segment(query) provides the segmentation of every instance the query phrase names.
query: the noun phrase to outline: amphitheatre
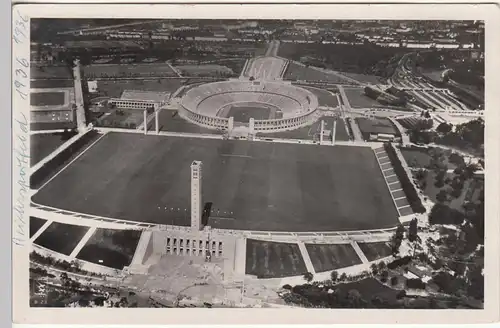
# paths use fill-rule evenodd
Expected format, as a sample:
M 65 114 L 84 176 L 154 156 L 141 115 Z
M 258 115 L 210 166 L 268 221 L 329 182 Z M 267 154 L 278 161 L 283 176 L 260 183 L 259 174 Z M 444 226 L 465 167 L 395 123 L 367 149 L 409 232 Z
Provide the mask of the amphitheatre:
M 299 279 L 304 272 L 327 275 L 332 271 L 363 267 L 390 255 L 388 242 L 400 220 L 412 213 L 381 143 L 367 143 L 349 140 L 335 140 L 342 130 L 345 135 L 346 106 L 339 102 L 334 108 L 319 104 L 318 94 L 282 78 L 289 64 L 288 60 L 274 56 L 264 56 L 248 60 L 239 78 L 197 85 L 171 101 L 162 110 L 170 120 L 173 107 L 182 119 L 199 127 L 225 133 L 199 134 L 158 131 L 158 112 L 156 116 L 156 133 L 148 128 L 131 130 L 114 128 L 86 127 L 59 149 L 61 153 L 80 142 L 83 150 L 69 156 L 51 173 L 47 166 L 58 157 L 54 153 L 35 165 L 31 179 L 32 197 L 31 216 L 42 220 L 30 234 L 32 243 L 38 252 L 69 261 L 79 260 L 85 270 L 114 273 L 116 269 L 132 273 L 143 274 L 165 255 L 200 256 L 208 253 L 221 262 L 226 282 L 253 278 Z M 108 265 L 112 260 L 103 255 L 104 263 L 80 255 L 99 230 L 136 231 L 135 244 L 128 258 L 117 264 Z M 45 230 L 57 224 L 83 227 L 70 250 L 58 255 L 47 244 L 41 245 Z M 303 129 L 311 131 L 313 125 L 318 127 L 319 140 L 294 140 L 275 138 L 274 134 Z M 331 126 L 317 125 L 318 118 L 330 119 Z M 191 166 L 201 160 L 203 169 L 195 172 Z M 325 93 L 336 100 L 342 95 Z

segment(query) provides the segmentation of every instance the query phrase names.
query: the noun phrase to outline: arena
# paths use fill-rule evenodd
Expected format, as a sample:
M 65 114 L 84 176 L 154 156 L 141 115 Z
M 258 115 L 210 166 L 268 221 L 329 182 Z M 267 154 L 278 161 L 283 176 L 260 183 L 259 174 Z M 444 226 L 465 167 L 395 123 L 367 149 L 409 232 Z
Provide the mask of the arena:
M 258 81 L 244 81 L 236 80 L 205 84 L 189 90 L 183 97 L 181 101 L 181 115 L 186 119 L 201 126 L 213 129 L 231 130 L 236 127 L 248 128 L 250 133 L 260 133 L 285 131 L 301 127 L 310 124 L 314 121 L 316 110 L 318 106 L 318 98 L 308 90 L 282 82 Z

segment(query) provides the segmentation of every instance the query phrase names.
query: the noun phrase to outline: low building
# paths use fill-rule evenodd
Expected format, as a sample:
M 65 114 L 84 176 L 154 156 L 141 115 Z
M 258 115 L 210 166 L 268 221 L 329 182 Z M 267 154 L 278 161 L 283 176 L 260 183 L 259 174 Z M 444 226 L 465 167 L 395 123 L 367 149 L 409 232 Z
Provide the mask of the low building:
M 132 90 L 124 90 L 120 98 L 113 98 L 109 99 L 108 104 L 112 105 L 118 108 L 129 109 L 156 110 L 163 106 L 167 104 L 170 98 L 171 92 L 156 92 L 152 91 Z
M 367 141 L 398 141 L 401 137 L 397 129 L 389 119 L 383 118 L 356 118 L 355 120 L 358 125 L 363 137 Z

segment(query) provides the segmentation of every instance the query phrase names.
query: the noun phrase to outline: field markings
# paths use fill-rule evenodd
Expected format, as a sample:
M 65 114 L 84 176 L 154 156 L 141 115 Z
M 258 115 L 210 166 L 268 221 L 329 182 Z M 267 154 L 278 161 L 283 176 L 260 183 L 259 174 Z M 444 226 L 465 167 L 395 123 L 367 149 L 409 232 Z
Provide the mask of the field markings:
M 47 181 L 40 187 L 36 190 L 40 191 L 41 190 L 49 183 L 65 170 L 78 159 L 92 147 L 106 135 L 106 133 L 104 133 L 96 140 L 79 154 L 72 160 L 60 170 L 55 174 Z
M 398 191 L 402 191 L 403 190 L 401 187 L 400 189 L 392 190 L 391 192 L 393 193 Z
M 407 197 L 403 196 L 402 197 L 394 198 L 395 201 L 402 199 L 405 199 Z
M 412 205 L 405 205 L 397 208 L 399 209 L 397 210 L 404 208 L 410 207 Z
M 386 179 L 396 176 L 398 176 L 396 174 L 392 174 L 392 175 L 385 176 Z

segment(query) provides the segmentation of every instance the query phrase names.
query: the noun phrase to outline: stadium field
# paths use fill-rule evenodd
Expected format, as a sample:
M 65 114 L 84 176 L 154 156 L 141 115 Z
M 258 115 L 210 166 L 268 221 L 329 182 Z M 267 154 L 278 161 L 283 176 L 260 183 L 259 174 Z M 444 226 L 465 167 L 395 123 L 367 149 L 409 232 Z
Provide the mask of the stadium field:
M 30 95 L 30 105 L 33 106 L 50 106 L 63 105 L 65 100 L 65 93 L 63 92 L 31 92 Z
M 334 270 L 362 263 L 362 261 L 356 253 L 353 247 L 349 244 L 305 244 L 306 247 L 315 271 L 320 272 Z
M 263 120 L 271 118 L 271 111 L 275 112 L 269 108 L 262 106 L 242 106 L 232 105 L 228 111 L 227 115 L 224 117 L 234 117 L 234 122 L 239 122 L 248 123 L 250 120 L 250 118 L 254 118 L 256 120 Z
M 87 151 L 76 161 L 57 175 L 32 198 L 34 202 L 77 212 L 135 221 L 184 225 L 189 225 L 190 189 L 190 164 L 195 160 L 203 160 L 203 202 L 212 202 L 212 217 L 218 218 L 213 226 L 219 228 L 289 231 L 353 230 L 394 227 L 397 223 L 397 213 L 373 152 L 370 148 L 362 147 L 340 146 L 333 147 L 177 137 L 147 136 L 139 134 L 109 133 Z
M 272 242 L 259 240 L 247 239 L 246 262 L 245 273 L 258 276 L 260 278 L 276 278 L 297 275 L 301 275 L 307 272 L 305 264 L 297 244 Z
M 368 97 L 368 96 L 364 95 L 364 91 L 363 88 L 348 88 L 344 87 L 345 92 L 348 98 L 351 107 L 356 108 L 378 107 L 382 105 L 381 104 L 375 100 Z

